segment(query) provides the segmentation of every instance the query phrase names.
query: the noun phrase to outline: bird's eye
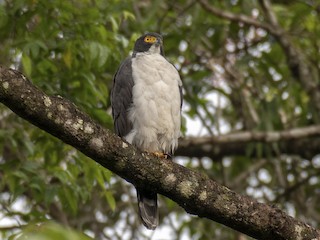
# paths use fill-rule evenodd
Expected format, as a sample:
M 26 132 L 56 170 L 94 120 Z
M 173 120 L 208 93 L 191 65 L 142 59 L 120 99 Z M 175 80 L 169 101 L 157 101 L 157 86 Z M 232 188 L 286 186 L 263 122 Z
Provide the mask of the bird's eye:
M 157 41 L 157 38 L 153 36 L 147 36 L 144 38 L 144 42 L 149 43 L 153 43 Z

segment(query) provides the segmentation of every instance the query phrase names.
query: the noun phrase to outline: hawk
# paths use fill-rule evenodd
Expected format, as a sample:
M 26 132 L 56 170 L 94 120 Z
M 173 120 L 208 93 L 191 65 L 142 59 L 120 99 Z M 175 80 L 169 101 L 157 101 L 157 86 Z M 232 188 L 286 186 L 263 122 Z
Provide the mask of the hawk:
M 161 35 L 154 33 L 147 33 L 136 40 L 132 55 L 128 57 L 122 62 L 115 75 L 111 95 L 112 114 L 114 122 L 114 127 L 116 134 L 123 138 L 128 142 L 138 148 L 139 150 L 149 152 L 161 157 L 171 156 L 177 147 L 180 134 L 182 98 L 182 82 L 178 72 L 174 66 L 164 58 L 163 41 Z M 137 192 L 139 213 L 143 223 L 148 229 L 155 229 L 158 224 L 157 193 L 146 189 L 137 188 Z

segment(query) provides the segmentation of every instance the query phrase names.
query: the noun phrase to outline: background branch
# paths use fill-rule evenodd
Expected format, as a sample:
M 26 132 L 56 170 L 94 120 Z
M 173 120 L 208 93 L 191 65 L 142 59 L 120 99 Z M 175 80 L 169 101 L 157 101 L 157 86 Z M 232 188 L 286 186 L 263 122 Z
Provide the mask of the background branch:
M 272 27 L 272 26 L 263 22 L 261 22 L 249 16 L 242 14 L 237 14 L 218 8 L 215 7 L 206 0 L 200 0 L 199 2 L 203 8 L 214 15 L 231 21 L 238 22 L 248 25 L 263 29 L 274 34 L 278 34 Z
M 319 154 L 320 134 L 320 124 L 306 127 L 296 128 L 280 131 L 270 131 L 266 132 L 254 131 L 245 131 L 218 136 L 211 137 L 188 137 L 184 138 L 179 141 L 179 147 L 175 155 L 201 157 L 210 157 L 217 160 L 224 156 L 239 155 L 245 155 L 249 153 L 245 150 L 248 144 L 265 143 L 278 143 L 282 153 L 293 154 L 301 154 L 300 148 L 306 149 L 302 154 L 302 156 L 309 159 Z M 251 154 L 255 155 L 254 149 Z

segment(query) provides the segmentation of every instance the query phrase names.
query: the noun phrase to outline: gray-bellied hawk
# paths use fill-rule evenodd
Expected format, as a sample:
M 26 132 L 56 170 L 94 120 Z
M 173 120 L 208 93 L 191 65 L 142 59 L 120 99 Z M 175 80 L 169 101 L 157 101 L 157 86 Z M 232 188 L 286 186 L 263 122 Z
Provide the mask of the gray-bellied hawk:
M 153 153 L 158 156 L 170 156 L 177 147 L 180 134 L 182 98 L 182 83 L 178 72 L 174 66 L 166 60 L 164 56 L 162 36 L 156 33 L 147 33 L 136 40 L 134 47 L 132 56 L 125 59 L 120 66 L 114 77 L 114 83 L 111 95 L 112 113 L 114 121 L 115 132 L 121 137 L 141 150 Z M 157 192 L 139 188 L 137 190 L 139 213 L 143 223 L 148 229 L 155 229 L 158 224 Z

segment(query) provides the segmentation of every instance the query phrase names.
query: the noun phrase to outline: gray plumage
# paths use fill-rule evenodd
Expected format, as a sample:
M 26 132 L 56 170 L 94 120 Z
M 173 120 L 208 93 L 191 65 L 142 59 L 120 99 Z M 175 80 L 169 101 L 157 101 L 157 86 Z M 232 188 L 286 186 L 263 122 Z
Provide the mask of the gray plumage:
M 125 60 L 120 66 L 114 78 L 114 84 L 111 95 L 112 112 L 114 121 L 115 132 L 121 137 L 138 148 L 142 151 L 155 152 L 161 152 L 167 154 L 172 154 L 177 147 L 180 134 L 182 95 L 182 84 L 179 74 L 173 65 L 166 60 L 163 53 L 162 38 L 159 34 L 149 33 L 142 36 L 136 41 L 133 54 Z M 143 223 L 148 229 L 155 229 L 158 224 L 157 192 L 144 189 L 137 189 L 139 213 Z
M 129 108 L 132 104 L 132 88 L 134 84 L 132 74 L 131 57 L 127 57 L 122 63 L 119 68 L 114 77 L 114 82 L 112 91 L 111 96 L 112 109 L 112 113 L 114 121 L 114 127 L 116 134 L 121 137 L 125 137 L 132 129 L 132 124 L 129 120 L 127 114 Z

